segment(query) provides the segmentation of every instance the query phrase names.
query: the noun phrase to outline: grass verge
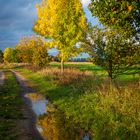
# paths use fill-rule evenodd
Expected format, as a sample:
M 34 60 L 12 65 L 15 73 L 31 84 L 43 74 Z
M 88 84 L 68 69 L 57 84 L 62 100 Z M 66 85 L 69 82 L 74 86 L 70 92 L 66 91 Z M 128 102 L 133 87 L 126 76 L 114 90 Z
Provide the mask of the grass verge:
M 63 77 L 55 71 L 51 73 L 50 70 L 43 71 L 37 72 L 33 72 L 26 69 L 20 69 L 20 72 L 33 82 L 40 93 L 41 93 L 48 97 L 52 103 L 58 107 L 65 115 L 67 120 L 69 120 L 73 126 L 83 128 L 86 132 L 90 132 L 96 140 L 102 139 L 100 140 L 108 139 L 112 140 L 115 139 L 119 139 L 136 140 L 140 138 L 140 102 L 139 104 L 140 97 L 139 90 L 135 86 L 130 87 L 126 86 L 121 87 L 119 90 L 112 85 L 110 85 L 108 81 L 104 81 L 104 79 L 100 76 L 94 76 L 96 75 L 90 76 L 82 75 L 83 78 L 79 80 L 75 80 L 65 85 L 62 81 L 65 80 L 66 75 Z M 68 76 L 72 73 L 68 72 Z M 62 78 L 58 78 L 59 75 Z

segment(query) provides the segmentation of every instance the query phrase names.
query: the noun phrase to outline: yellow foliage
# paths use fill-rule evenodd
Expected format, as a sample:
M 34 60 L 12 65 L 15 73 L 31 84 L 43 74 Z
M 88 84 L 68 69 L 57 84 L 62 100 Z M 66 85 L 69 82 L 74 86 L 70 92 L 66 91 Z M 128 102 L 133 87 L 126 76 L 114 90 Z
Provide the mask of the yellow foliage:
M 112 18 L 112 22 L 114 23 L 115 22 L 115 18 Z
M 76 43 L 80 41 L 84 36 L 84 32 L 87 26 L 86 21 L 85 15 L 82 8 L 82 4 L 81 4 L 80 0 L 70 0 L 72 1 L 66 0 L 43 0 L 43 1 L 41 4 L 37 5 L 38 17 L 38 18 L 34 26 L 34 31 L 38 33 L 47 38 L 51 38 L 54 43 L 53 43 L 50 45 L 55 44 L 55 45 L 60 52 L 60 55 L 61 59 L 65 60 L 72 56 L 76 55 L 76 53 L 75 53 L 77 50 Z
M 26 37 L 22 38 L 18 44 L 16 46 L 16 50 L 20 51 L 19 52 L 19 58 L 21 58 L 22 62 L 29 63 L 31 63 L 32 62 L 33 52 L 37 50 L 36 49 L 40 47 L 44 46 L 48 47 L 47 46 L 43 40 L 42 39 L 42 38 L 34 36 L 30 36 L 32 37 Z
M 131 12 L 133 8 L 130 4 L 128 7 L 128 11 Z

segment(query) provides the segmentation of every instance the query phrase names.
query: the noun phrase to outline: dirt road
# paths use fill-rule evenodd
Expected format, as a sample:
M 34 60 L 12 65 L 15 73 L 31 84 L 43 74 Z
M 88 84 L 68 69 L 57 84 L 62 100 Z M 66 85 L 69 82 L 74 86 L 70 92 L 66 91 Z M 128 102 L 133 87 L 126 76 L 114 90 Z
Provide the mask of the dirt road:
M 22 94 L 21 94 L 23 99 L 25 103 L 25 105 L 23 109 L 23 113 L 26 119 L 25 120 L 21 120 L 21 121 L 18 126 L 21 131 L 22 129 L 22 134 L 19 139 L 20 140 L 44 140 L 39 132 L 36 127 L 36 118 L 37 118 L 35 114 L 32 109 L 31 103 L 29 99 L 25 97 L 25 95 L 31 93 L 35 93 L 36 91 L 30 87 L 29 88 L 29 83 L 28 83 L 29 81 L 18 73 L 19 72 L 12 71 L 16 77 L 16 78 L 20 85 L 22 90 Z

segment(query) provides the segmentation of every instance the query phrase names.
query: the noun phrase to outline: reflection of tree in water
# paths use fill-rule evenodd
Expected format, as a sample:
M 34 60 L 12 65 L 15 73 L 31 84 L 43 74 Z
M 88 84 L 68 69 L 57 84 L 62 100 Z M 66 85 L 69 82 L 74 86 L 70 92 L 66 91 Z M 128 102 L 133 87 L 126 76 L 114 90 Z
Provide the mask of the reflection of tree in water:
M 40 95 L 42 94 L 34 93 L 30 93 L 26 95 L 30 100 L 36 102 L 42 100 L 46 99 L 43 97 L 45 96 Z
M 38 121 L 39 124 L 43 129 L 44 130 L 42 134 L 43 134 L 43 136 L 47 137 L 48 140 L 81 140 L 80 135 L 76 130 L 73 125 L 71 121 L 67 119 L 65 119 L 64 115 L 57 109 L 56 109 L 51 105 L 50 104 L 47 108 L 47 110 L 48 114 L 46 115 L 41 116 Z

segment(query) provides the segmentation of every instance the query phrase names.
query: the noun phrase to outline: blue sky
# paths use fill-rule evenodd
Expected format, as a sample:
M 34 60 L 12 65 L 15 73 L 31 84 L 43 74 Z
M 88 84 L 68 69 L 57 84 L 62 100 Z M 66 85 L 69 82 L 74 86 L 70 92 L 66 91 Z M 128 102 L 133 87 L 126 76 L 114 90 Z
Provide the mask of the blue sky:
M 29 36 L 34 34 L 32 30 L 33 25 L 37 17 L 35 5 L 40 2 L 42 1 L 40 0 L 0 0 L 0 10 L 1 8 L 0 17 L 0 49 L 4 50 L 4 48 L 9 47 L 13 47 L 18 43 L 19 39 L 23 37 L 24 36 Z M 87 7 L 87 6 L 90 2 L 90 0 L 82 0 L 83 6 L 86 13 L 86 15 L 89 21 L 92 21 L 93 24 L 97 24 L 98 22 L 98 20 L 93 18 Z

